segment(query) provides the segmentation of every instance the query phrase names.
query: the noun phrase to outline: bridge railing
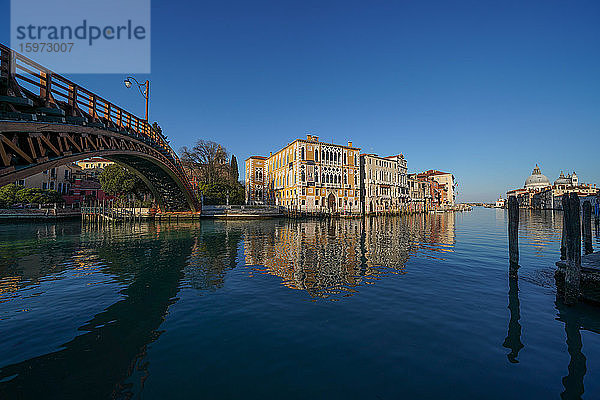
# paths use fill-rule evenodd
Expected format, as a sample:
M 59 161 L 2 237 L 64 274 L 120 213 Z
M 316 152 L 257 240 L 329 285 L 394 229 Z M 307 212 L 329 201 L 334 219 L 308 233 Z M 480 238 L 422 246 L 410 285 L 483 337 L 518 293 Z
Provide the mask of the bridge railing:
M 128 135 L 144 141 L 167 156 L 179 171 L 188 190 L 193 193 L 180 160 L 177 155 L 170 146 L 166 137 L 156 130 L 144 119 L 140 118 L 94 93 L 17 52 L 4 45 L 0 44 L 0 77 L 5 80 L 8 86 L 14 83 L 21 97 L 34 98 L 42 104 L 37 104 L 47 108 L 43 112 L 52 115 L 53 109 L 62 109 L 70 120 L 85 117 L 88 124 L 99 123 L 109 128 L 116 128 Z
M 163 135 L 155 130 L 147 121 L 138 117 L 85 88 L 54 72 L 0 43 L 0 70 L 9 82 L 13 79 L 23 89 L 44 102 L 46 107 L 59 106 L 67 111 L 69 117 L 77 117 L 83 115 L 87 117 L 88 122 L 98 122 L 125 130 L 131 135 L 150 141 L 152 145 L 161 149 L 172 157 L 174 162 L 178 163 L 178 158 Z

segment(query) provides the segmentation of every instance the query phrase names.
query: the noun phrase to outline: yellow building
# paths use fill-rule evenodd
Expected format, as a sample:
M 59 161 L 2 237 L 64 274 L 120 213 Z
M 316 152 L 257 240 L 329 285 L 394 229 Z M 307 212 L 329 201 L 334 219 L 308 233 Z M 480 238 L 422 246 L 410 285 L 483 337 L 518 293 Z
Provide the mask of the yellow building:
M 247 191 L 256 193 L 261 183 L 256 178 L 256 171 L 261 167 L 263 172 L 262 191 L 264 202 L 268 204 L 283 206 L 291 210 L 298 210 L 304 212 L 338 212 L 360 214 L 360 193 L 359 158 L 360 148 L 354 148 L 351 141 L 346 146 L 320 142 L 317 136 L 307 135 L 307 140 L 297 139 L 265 159 L 255 156 L 246 159 L 246 181 Z M 255 200 L 251 197 L 246 199 L 249 203 Z
M 96 169 L 102 169 L 111 164 L 113 164 L 113 162 L 103 158 L 99 157 L 93 157 L 78 161 L 75 163 L 80 166 L 83 170 Z

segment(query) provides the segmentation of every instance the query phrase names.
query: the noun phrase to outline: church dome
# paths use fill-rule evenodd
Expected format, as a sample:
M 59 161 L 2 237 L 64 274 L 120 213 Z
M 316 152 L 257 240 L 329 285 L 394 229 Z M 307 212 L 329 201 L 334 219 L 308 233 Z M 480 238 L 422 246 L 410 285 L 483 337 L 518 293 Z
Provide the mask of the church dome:
M 563 172 L 561 171 L 560 175 L 556 181 L 555 179 L 554 185 L 571 185 L 571 179 L 567 177 L 565 177 Z
M 550 186 L 550 181 L 546 176 L 542 174 L 537 164 L 536 165 L 531 175 L 526 179 L 525 184 L 525 188 L 530 189 L 528 188 L 535 189 Z

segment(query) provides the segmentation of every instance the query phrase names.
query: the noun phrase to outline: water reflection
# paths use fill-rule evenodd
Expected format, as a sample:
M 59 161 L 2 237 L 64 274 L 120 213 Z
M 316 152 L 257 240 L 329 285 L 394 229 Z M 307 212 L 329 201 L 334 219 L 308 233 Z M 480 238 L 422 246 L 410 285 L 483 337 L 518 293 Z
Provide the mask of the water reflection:
M 157 339 L 161 333 L 158 329 L 170 305 L 177 300 L 176 295 L 184 275 L 192 276 L 193 285 L 202 288 L 219 287 L 222 283 L 222 277 L 218 277 L 226 265 L 233 267 L 240 235 L 227 235 L 198 227 L 194 236 L 189 234 L 190 227 L 171 225 L 108 226 L 101 229 L 72 225 L 64 228 L 64 234 L 78 236 L 79 240 L 60 246 L 46 238 L 56 239 L 55 234 L 43 235 L 33 232 L 35 237 L 42 239 L 35 248 L 40 258 L 28 254 L 10 253 L 11 244 L 4 243 L 0 256 L 2 261 L 2 294 L 5 302 L 7 293 L 38 282 L 46 275 L 68 268 L 83 274 L 90 269 L 110 276 L 127 285 L 121 292 L 122 300 L 116 302 L 78 328 L 81 334 L 61 346 L 59 350 L 4 367 L 0 371 L 0 398 L 87 398 L 130 397 L 134 384 L 139 392 L 147 376 L 147 366 L 143 361 L 148 344 Z M 140 379 L 133 383 L 124 383 L 135 372 Z M 54 232 L 58 226 L 47 226 L 38 229 Z M 231 248 L 231 252 L 223 252 L 223 246 Z
M 517 363 L 519 362 L 517 358 L 520 350 L 525 347 L 521 341 L 521 332 L 522 328 L 520 322 L 520 307 L 519 296 L 518 279 L 512 274 L 509 278 L 509 303 L 508 307 L 510 312 L 510 317 L 507 336 L 504 341 L 503 347 L 510 349 L 510 353 L 506 355 L 510 363 Z
M 259 224 L 248 224 L 244 233 L 244 247 L 245 263 L 256 273 L 281 277 L 283 285 L 291 289 L 305 290 L 312 297 L 349 296 L 357 292 L 359 286 L 373 283 L 386 274 L 406 274 L 405 264 L 412 255 L 423 253 L 426 257 L 442 258 L 444 252 L 452 251 L 454 243 L 454 213 L 428 215 L 416 215 L 401 217 L 381 217 L 377 218 L 294 221 L 282 221 Z
M 20 355 L 19 350 L 29 345 L 36 334 L 55 336 L 52 326 L 39 314 L 28 317 L 37 330 L 3 331 L 4 344 L 0 342 L 0 354 L 13 357 L 0 357 L 0 398 L 108 398 L 128 398 L 140 395 L 153 371 L 157 381 L 167 379 L 148 363 L 161 359 L 176 364 L 182 360 L 168 351 L 153 359 L 149 350 L 166 328 L 174 332 L 173 325 L 163 324 L 167 316 L 186 314 L 169 308 L 176 302 L 198 312 L 192 319 L 205 317 L 211 307 L 193 308 L 198 304 L 220 304 L 220 309 L 206 320 L 215 322 L 211 329 L 238 338 L 241 314 L 232 311 L 228 303 L 235 292 L 253 306 L 252 318 L 260 320 L 250 333 L 267 324 L 261 341 L 247 334 L 248 347 L 265 348 L 265 359 L 278 363 L 273 357 L 294 360 L 298 353 L 285 353 L 286 341 L 296 339 L 290 331 L 313 334 L 317 343 L 324 335 L 301 324 L 299 316 L 317 316 L 311 322 L 326 320 L 336 329 L 335 313 L 342 315 L 350 309 L 363 317 L 371 330 L 363 335 L 343 337 L 348 347 L 371 335 L 378 324 L 398 325 L 420 350 L 443 337 L 433 334 L 439 322 L 459 341 L 479 344 L 477 357 L 483 363 L 496 356 L 501 343 L 509 363 L 520 363 L 513 373 L 529 371 L 522 336 L 523 325 L 528 330 L 527 343 L 531 348 L 543 346 L 544 336 L 534 336 L 532 327 L 539 323 L 545 314 L 520 314 L 526 299 L 549 294 L 532 294 L 533 279 L 521 283 L 522 297 L 517 279 L 509 279 L 507 297 L 504 274 L 495 281 L 497 263 L 505 263 L 505 249 L 496 245 L 506 234 L 502 211 L 496 213 L 499 229 L 483 241 L 478 235 L 490 228 L 478 220 L 467 237 L 463 223 L 459 236 L 462 246 L 457 246 L 455 228 L 462 215 L 444 214 L 341 220 L 214 222 L 99 227 L 74 224 L 33 224 L 0 232 L 0 323 L 19 329 L 16 303 L 28 306 L 34 293 L 44 300 L 44 290 L 74 277 L 80 279 L 79 286 L 95 286 L 87 300 L 78 302 L 78 292 L 57 290 L 54 300 L 82 316 L 71 328 L 76 329 L 54 347 Z M 599 312 L 586 306 L 567 308 L 556 302 L 557 320 L 564 325 L 569 364 L 565 360 L 562 398 L 581 398 L 587 362 L 582 350 L 581 330 L 600 332 Z M 532 249 L 558 250 L 562 217 L 540 212 L 524 214 L 521 220 L 522 244 Z M 403 355 L 410 365 L 430 372 L 439 363 L 453 362 L 457 354 L 441 349 L 423 368 L 421 350 L 412 354 L 401 341 L 376 331 L 381 337 L 369 351 L 388 351 Z M 309 297 L 339 300 L 362 291 L 367 304 L 362 311 L 355 302 L 299 304 L 288 290 L 272 291 L 271 283 L 256 274 L 269 274 L 288 288 L 304 291 Z M 494 299 L 501 299 L 501 313 L 508 302 L 509 318 L 461 306 L 464 294 L 471 289 L 497 293 L 480 301 L 494 310 Z M 491 352 L 464 327 L 480 316 L 484 325 L 500 325 Z M 201 353 L 209 362 L 222 359 L 240 363 L 235 354 L 226 352 L 229 345 L 207 340 L 208 346 L 214 345 L 218 354 Z M 412 301 L 424 287 L 453 305 L 445 308 L 440 303 Z M 373 290 L 366 297 L 364 285 L 381 284 L 384 276 L 386 285 L 399 295 L 387 297 Z M 478 271 L 464 267 L 471 256 L 481 261 L 481 248 L 487 245 L 486 266 Z M 522 273 L 526 277 L 543 262 L 530 266 L 532 252 L 524 252 Z M 195 379 L 199 374 L 195 365 L 173 367 L 177 373 Z M 312 307 L 292 316 L 293 324 L 279 327 L 279 322 L 307 304 Z M 427 275 L 438 265 L 436 260 L 443 260 L 453 268 L 438 268 L 439 276 Z M 275 302 L 289 302 L 282 315 L 269 306 Z M 277 351 L 269 352 L 271 330 L 276 331 Z M 389 309 L 377 311 L 374 301 L 395 304 Z M 258 303 L 245 293 L 265 293 Z M 376 357 L 365 356 L 349 362 L 372 362 Z M 198 334 L 188 323 L 182 336 Z M 90 313 L 88 305 L 107 301 Z M 494 214 L 487 214 L 486 224 L 494 225 Z M 464 243 L 480 245 L 467 253 Z M 165 334 L 160 342 L 175 346 Z M 211 379 L 209 367 L 202 372 L 204 378 Z M 41 305 L 39 313 L 54 313 Z M 415 314 L 402 311 L 407 303 Z M 210 293 L 211 297 L 194 295 L 200 291 Z M 560 372 L 552 378 L 560 386 Z M 373 370 L 383 371 L 382 365 L 375 364 Z M 193 303 L 191 297 L 210 303 Z M 247 279 L 248 273 L 254 274 L 254 282 Z M 346 372 L 341 365 L 337 377 Z M 106 291 L 115 295 L 105 300 Z M 403 298 L 401 291 L 413 291 Z M 486 273 L 485 279 L 472 276 Z M 502 354 L 500 363 L 508 363 Z
M 576 306 L 566 306 L 562 302 L 557 300 L 556 305 L 558 312 L 557 320 L 563 322 L 566 335 L 566 341 L 567 349 L 570 359 L 567 369 L 569 373 L 562 380 L 564 390 L 561 394 L 561 398 L 566 399 L 580 399 L 584 393 L 584 380 L 587 370 L 587 360 L 582 351 L 583 346 L 581 330 L 590 331 L 596 333 L 600 333 L 600 315 L 597 309 L 585 304 L 580 304 Z

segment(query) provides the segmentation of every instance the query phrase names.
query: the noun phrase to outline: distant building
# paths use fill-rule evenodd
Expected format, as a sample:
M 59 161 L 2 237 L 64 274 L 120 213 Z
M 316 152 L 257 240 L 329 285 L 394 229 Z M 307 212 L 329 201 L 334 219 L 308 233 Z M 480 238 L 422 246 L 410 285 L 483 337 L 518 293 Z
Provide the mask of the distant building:
M 113 164 L 113 162 L 103 158 L 99 157 L 92 157 L 90 158 L 84 159 L 76 162 L 76 164 L 82 168 L 83 170 L 92 169 L 98 169 L 96 168 L 102 169 L 109 165 Z
M 542 174 L 537 163 L 531 174 L 526 180 L 523 188 L 514 189 L 507 192 L 507 198 L 515 195 L 521 208 L 550 209 L 562 209 L 562 195 L 566 193 L 577 193 L 580 197 L 591 196 L 595 196 L 599 193 L 595 185 L 580 183 L 578 177 L 575 172 L 566 176 L 561 172 L 559 177 L 552 184 L 546 176 Z
M 71 188 L 72 182 L 72 176 L 82 169 L 75 164 L 67 164 L 46 170 L 15 182 L 15 184 L 28 188 L 37 188 L 45 190 L 54 190 L 61 194 L 68 194 Z
M 406 211 L 411 212 L 425 212 L 432 209 L 432 192 L 431 188 L 433 181 L 426 178 L 419 178 L 417 174 L 408 174 L 407 178 L 409 190 L 409 204 Z
M 504 208 L 505 206 L 505 199 L 501 199 L 503 198 L 501 197 L 500 196 L 498 200 L 496 200 L 495 205 L 496 208 Z
M 418 178 L 428 178 L 433 180 L 437 182 L 444 190 L 444 195 L 441 201 L 441 206 L 453 206 L 455 203 L 455 179 L 453 174 L 436 170 L 429 170 L 418 174 Z
M 361 210 L 366 214 L 379 213 L 398 213 L 404 210 L 409 202 L 409 192 L 407 172 L 407 162 L 402 154 L 396 156 L 380 157 L 374 154 L 361 154 L 360 159 L 361 206 Z

